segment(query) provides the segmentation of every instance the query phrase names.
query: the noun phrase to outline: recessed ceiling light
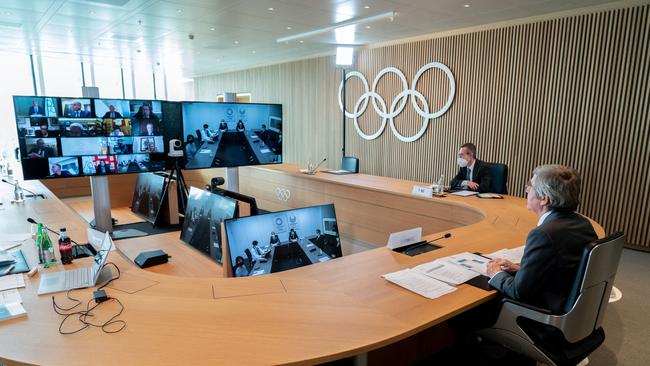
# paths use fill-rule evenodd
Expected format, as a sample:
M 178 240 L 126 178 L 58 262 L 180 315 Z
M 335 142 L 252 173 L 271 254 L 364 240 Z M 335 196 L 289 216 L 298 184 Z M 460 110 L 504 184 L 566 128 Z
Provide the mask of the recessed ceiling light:
M 177 13 L 181 13 L 184 11 L 181 9 L 177 9 L 177 11 L 176 9 Z
M 364 6 L 364 9 L 370 9 L 370 7 L 371 6 L 368 5 Z
M 252 54 L 256 54 L 256 51 L 254 50 L 253 49 Z
M 366 25 L 365 28 L 367 29 L 371 29 L 371 26 L 370 25 Z
M 287 26 L 286 28 L 287 30 L 291 30 L 293 28 L 291 26 Z
M 211 27 L 210 29 L 211 31 L 215 31 L 217 29 L 215 27 Z
M 232 43 L 236 44 L 239 44 L 239 41 L 236 40 Z
M 89 14 L 95 14 L 95 11 L 91 10 L 90 9 Z
M 5 15 L 9 16 L 13 14 L 9 11 L 5 11 L 7 12 L 4 12 L 4 16 Z
M 273 11 L 276 10 L 272 7 L 269 7 L 268 9 L 269 11 Z
M 139 49 L 137 49 L 137 53 L 141 53 L 141 50 Z
M 469 4 L 464 4 L 463 7 L 468 8 L 472 5 Z
M 304 40 L 300 40 L 299 43 L 304 43 Z

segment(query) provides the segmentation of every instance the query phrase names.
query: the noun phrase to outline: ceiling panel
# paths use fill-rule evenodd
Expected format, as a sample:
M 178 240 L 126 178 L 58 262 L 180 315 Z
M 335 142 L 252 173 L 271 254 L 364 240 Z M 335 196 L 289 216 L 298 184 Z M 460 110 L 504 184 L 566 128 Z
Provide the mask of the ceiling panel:
M 149 0 L 1 0 L 0 5 L 0 44 L 3 49 L 22 53 L 33 52 L 55 57 L 63 55 L 76 55 L 82 58 L 125 64 L 140 64 L 150 68 L 157 62 L 166 65 L 167 69 L 177 68 L 186 77 L 302 58 L 335 51 L 337 41 L 336 32 L 332 31 L 290 42 L 278 44 L 275 39 L 330 26 L 344 20 L 375 15 L 390 11 L 398 12 L 394 21 L 384 20 L 355 26 L 354 39 L 345 41 L 360 45 L 397 40 L 402 38 L 565 10 L 609 2 L 605 0 L 484 0 L 473 2 L 466 0 Z

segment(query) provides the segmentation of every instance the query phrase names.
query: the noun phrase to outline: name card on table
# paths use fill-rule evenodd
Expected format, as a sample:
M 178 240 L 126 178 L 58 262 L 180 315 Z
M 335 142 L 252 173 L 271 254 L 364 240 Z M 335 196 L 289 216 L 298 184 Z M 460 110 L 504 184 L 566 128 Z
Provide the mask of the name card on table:
M 412 190 L 412 194 L 431 198 L 433 194 L 433 190 L 431 186 L 422 186 L 414 185 Z

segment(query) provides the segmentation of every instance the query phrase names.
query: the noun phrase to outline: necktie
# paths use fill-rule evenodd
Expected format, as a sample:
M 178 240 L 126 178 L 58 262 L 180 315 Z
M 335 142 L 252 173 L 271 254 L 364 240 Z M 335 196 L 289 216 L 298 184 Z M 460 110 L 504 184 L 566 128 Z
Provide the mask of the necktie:
M 39 156 L 43 157 L 44 155 L 44 150 L 42 149 L 40 150 L 39 151 Z
M 467 180 L 470 181 L 472 180 L 471 169 L 468 168 L 467 171 Z
M 111 119 L 114 119 L 115 117 L 114 112 L 112 112 L 111 115 Z

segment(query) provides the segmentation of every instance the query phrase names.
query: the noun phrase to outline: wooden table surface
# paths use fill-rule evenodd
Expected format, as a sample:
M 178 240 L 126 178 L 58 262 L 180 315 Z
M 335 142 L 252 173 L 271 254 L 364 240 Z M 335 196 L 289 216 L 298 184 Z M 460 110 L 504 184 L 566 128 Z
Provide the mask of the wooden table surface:
M 363 175 L 336 176 L 322 173 L 312 176 L 298 174 L 296 165 L 283 164 L 268 167 L 248 168 L 243 175 L 262 174 L 290 185 L 323 187 L 323 194 L 336 189 L 337 200 L 350 190 L 364 190 L 372 200 L 376 194 L 392 198 L 384 206 L 389 210 L 394 207 L 396 217 L 412 217 L 414 211 L 427 218 L 434 212 L 457 224 L 450 230 L 452 237 L 440 242 L 443 248 L 410 258 L 381 247 L 330 261 L 275 274 L 246 278 L 223 278 L 221 267 L 180 241 L 178 232 L 118 241 L 118 250 L 110 254 L 109 261 L 119 266 L 123 276 L 108 287 L 108 295 L 119 299 L 126 306 L 121 318 L 128 326 L 118 334 L 106 334 L 96 328 L 65 336 L 57 334 L 62 317 L 53 312 L 51 295 L 37 296 L 39 275 L 26 279 L 27 287 L 20 291 L 28 317 L 0 322 L 0 363 L 18 363 L 64 365 L 117 364 L 253 364 L 313 364 L 355 355 L 396 342 L 446 320 L 491 298 L 495 293 L 460 284 L 457 291 L 434 300 L 424 298 L 383 280 L 380 275 L 464 251 L 490 252 L 502 248 L 522 245 L 528 232 L 538 221 L 526 208 L 525 199 L 507 196 L 502 200 L 485 200 L 472 197 L 421 198 L 410 195 L 414 182 Z M 26 216 L 47 223 L 51 228 L 67 227 L 72 239 L 86 241 L 86 222 L 37 182 L 29 182 L 29 187 L 47 193 L 49 199 L 14 205 L 6 204 L 11 189 L 0 189 L 6 208 L 0 211 L 0 233 L 19 233 L 31 231 Z M 138 268 L 131 261 L 140 250 L 162 248 L 173 256 L 170 263 L 144 270 Z M 98 323 L 118 310 L 112 303 L 96 312 Z M 28 241 L 22 246 L 30 262 L 34 262 L 33 242 Z M 73 291 L 72 296 L 89 301 L 92 289 Z M 65 269 L 88 265 L 89 259 L 77 260 Z M 405 216 L 398 202 L 408 202 L 411 211 Z M 56 300 L 66 306 L 65 293 L 55 294 Z M 598 236 L 604 236 L 602 228 L 594 222 Z M 441 234 L 427 233 L 428 240 Z

